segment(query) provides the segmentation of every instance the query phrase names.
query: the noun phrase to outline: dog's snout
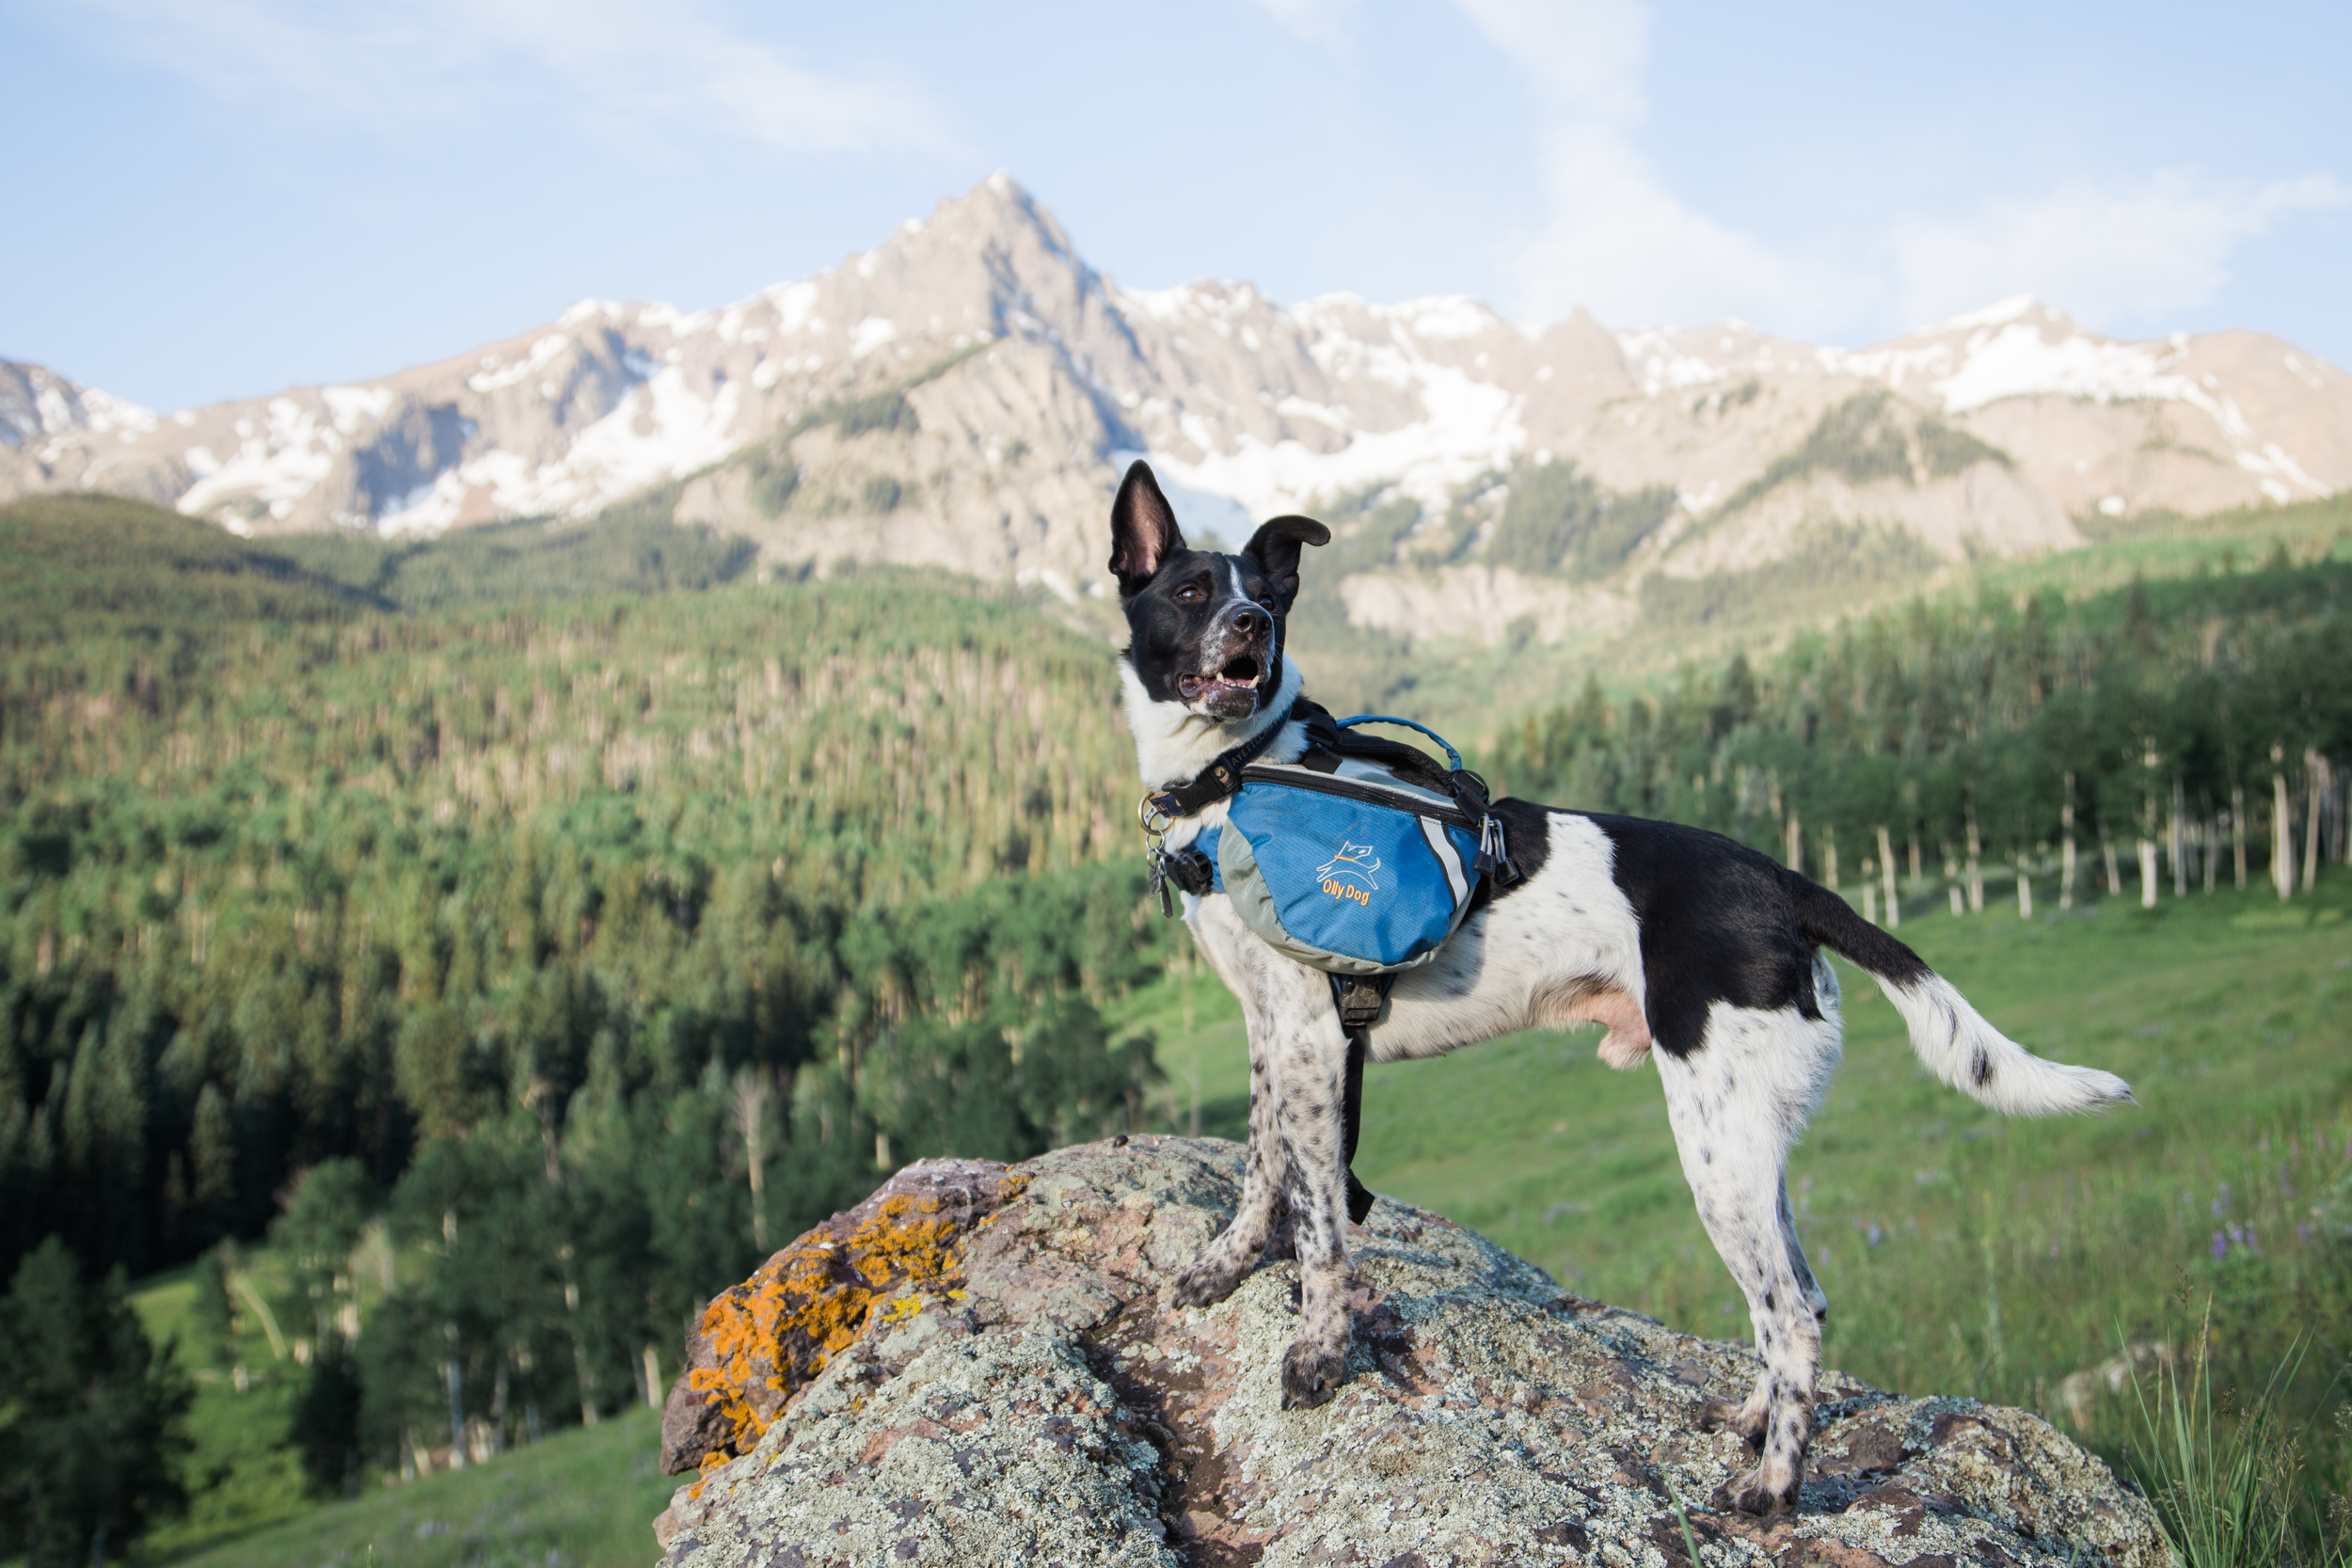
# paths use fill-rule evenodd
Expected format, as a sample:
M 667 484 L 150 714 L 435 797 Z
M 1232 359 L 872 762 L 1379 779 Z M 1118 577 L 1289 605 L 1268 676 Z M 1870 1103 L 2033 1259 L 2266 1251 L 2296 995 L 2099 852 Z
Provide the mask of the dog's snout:
M 1270 619 L 1263 610 L 1254 606 L 1244 606 L 1229 613 L 1227 625 L 1232 633 L 1242 637 L 1253 639 L 1270 627 Z

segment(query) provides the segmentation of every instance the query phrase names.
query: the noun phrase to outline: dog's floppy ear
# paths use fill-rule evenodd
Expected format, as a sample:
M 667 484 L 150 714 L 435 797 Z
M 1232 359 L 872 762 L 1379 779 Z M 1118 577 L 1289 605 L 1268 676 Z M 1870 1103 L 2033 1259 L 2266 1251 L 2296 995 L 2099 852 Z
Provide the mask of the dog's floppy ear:
M 1299 566 L 1302 545 L 1324 546 L 1332 538 L 1327 526 L 1303 515 L 1287 515 L 1268 520 L 1254 534 L 1242 552 L 1256 561 L 1264 574 L 1280 611 L 1287 611 L 1300 588 Z
M 1112 516 L 1113 550 L 1107 566 L 1118 581 L 1122 600 L 1142 592 L 1170 555 L 1186 547 L 1172 511 L 1147 463 L 1138 459 L 1128 468 L 1115 502 Z

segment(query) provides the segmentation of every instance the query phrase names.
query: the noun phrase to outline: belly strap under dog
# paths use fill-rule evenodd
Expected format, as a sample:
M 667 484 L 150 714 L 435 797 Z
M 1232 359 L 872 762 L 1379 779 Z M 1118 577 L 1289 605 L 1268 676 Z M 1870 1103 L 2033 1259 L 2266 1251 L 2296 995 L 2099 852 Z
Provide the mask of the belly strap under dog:
M 1343 1083 L 1343 1166 L 1346 1176 L 1348 1214 L 1352 1223 L 1362 1224 L 1375 1199 L 1356 1177 L 1352 1167 L 1360 1132 L 1363 1069 L 1368 1057 L 1369 1030 L 1384 1004 L 1394 974 L 1368 976 L 1331 974 L 1329 978 L 1348 1049 Z

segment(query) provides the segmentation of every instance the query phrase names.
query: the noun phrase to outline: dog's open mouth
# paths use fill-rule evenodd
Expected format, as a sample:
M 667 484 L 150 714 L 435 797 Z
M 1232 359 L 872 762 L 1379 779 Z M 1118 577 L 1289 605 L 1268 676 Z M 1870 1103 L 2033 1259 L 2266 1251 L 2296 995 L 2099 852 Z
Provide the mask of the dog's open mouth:
M 1222 693 L 1253 690 L 1262 672 L 1259 663 L 1252 656 L 1243 655 L 1230 660 L 1215 673 L 1181 675 L 1178 679 L 1179 695 L 1187 704 Z

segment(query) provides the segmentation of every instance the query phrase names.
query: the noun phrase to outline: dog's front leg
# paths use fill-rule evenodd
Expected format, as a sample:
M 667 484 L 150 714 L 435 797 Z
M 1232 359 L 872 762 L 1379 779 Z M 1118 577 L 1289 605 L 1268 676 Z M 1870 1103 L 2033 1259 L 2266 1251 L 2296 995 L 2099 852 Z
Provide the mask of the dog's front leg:
M 1248 1147 L 1241 1196 L 1233 1221 L 1175 1278 L 1171 1299 L 1181 1307 L 1208 1307 L 1227 1298 L 1252 1268 L 1271 1238 L 1284 1182 L 1283 1151 L 1276 1132 L 1277 1100 L 1270 1069 L 1267 1037 L 1254 1011 L 1246 1007 L 1251 1078 Z
M 1283 1407 L 1315 1407 L 1331 1399 L 1346 1376 L 1352 1324 L 1349 1302 L 1353 1281 L 1346 1243 L 1346 1165 L 1344 1147 L 1343 1082 L 1347 1045 L 1327 993 L 1320 1007 L 1306 1006 L 1295 1010 L 1274 1043 L 1278 1127 L 1285 1171 L 1284 1194 L 1290 1212 L 1301 1277 L 1300 1330 L 1283 1358 Z

